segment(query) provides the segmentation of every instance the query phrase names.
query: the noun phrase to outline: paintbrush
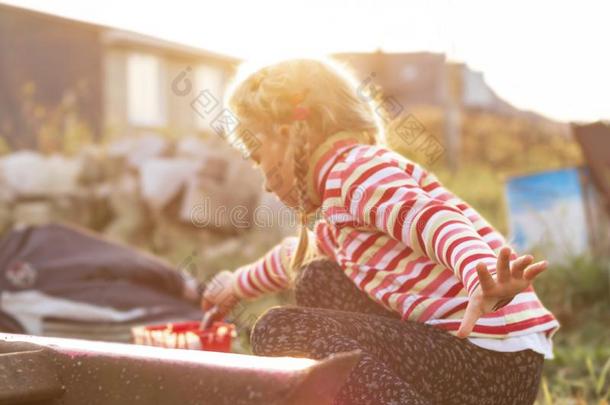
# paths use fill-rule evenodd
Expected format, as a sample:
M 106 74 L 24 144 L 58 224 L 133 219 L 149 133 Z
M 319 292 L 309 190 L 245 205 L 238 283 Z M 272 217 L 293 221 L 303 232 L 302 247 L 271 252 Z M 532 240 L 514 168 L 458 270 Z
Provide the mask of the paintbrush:
M 205 330 L 210 327 L 213 322 L 214 321 L 215 321 L 219 313 L 219 309 L 217 305 L 214 305 L 206 311 L 205 311 L 200 324 L 199 328 L 201 331 Z

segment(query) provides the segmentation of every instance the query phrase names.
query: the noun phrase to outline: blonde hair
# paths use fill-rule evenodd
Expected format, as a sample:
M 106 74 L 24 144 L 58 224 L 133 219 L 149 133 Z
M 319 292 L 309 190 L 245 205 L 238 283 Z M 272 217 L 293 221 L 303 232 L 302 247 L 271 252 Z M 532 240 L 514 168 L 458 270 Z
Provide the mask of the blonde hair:
M 281 125 L 289 124 L 289 141 L 293 151 L 294 185 L 298 195 L 300 224 L 298 244 L 291 260 L 289 272 L 293 279 L 299 268 L 312 258 L 307 225 L 308 219 L 305 211 L 306 179 L 311 153 L 316 146 L 335 133 L 348 130 L 366 134 L 368 143 L 373 144 L 384 140 L 383 125 L 374 110 L 370 99 L 359 93 L 359 85 L 350 69 L 345 65 L 328 58 L 299 58 L 270 63 L 243 64 L 226 92 L 225 103 L 240 122 L 240 127 L 227 136 L 232 144 L 251 145 L 251 140 L 245 138 L 259 132 L 274 136 L 283 136 L 278 132 Z M 293 120 L 293 113 L 296 105 L 308 108 L 309 114 L 305 120 Z

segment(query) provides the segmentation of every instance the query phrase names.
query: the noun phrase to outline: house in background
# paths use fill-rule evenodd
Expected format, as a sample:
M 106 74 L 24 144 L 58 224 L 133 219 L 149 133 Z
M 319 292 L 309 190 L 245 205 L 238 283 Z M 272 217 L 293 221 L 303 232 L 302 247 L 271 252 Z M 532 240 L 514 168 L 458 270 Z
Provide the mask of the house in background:
M 368 80 L 382 87 L 386 95 L 394 98 L 406 109 L 416 106 L 424 106 L 445 107 L 447 103 L 455 103 L 461 107 L 482 110 L 499 114 L 517 114 L 522 112 L 500 98 L 485 81 L 483 73 L 473 70 L 465 64 L 447 61 L 446 55 L 439 53 L 422 52 L 406 53 L 386 53 L 378 51 L 374 53 L 341 53 L 334 55 L 339 59 L 350 64 L 354 68 L 358 80 L 363 84 Z
M 205 89 L 219 104 L 222 100 L 224 88 L 238 62 L 238 60 L 130 32 L 115 30 L 107 30 L 101 35 L 104 51 L 104 95 L 105 125 L 108 130 L 119 133 L 131 133 L 152 130 L 168 129 L 179 134 L 195 134 L 201 132 L 212 133 L 211 120 L 195 108 L 191 108 L 191 102 Z
M 54 120 L 66 104 L 75 109 L 97 139 L 104 133 L 128 135 L 154 131 L 175 131 L 180 134 L 194 134 L 210 131 L 209 120 L 202 118 L 189 104 L 196 92 L 207 89 L 220 101 L 225 83 L 239 61 L 233 58 L 127 31 L 73 20 L 0 4 L 0 121 L 0 135 L 14 149 L 36 148 L 35 122 L 43 117 Z M 181 73 L 185 74 L 192 89 L 191 94 L 185 94 L 183 86 L 172 92 L 172 83 Z

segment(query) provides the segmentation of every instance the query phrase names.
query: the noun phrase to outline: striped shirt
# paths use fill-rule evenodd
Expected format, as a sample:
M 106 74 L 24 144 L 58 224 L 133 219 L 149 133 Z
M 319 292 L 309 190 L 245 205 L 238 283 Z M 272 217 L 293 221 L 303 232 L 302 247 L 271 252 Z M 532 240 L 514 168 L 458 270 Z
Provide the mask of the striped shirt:
M 407 158 L 382 146 L 364 144 L 358 133 L 340 132 L 330 137 L 313 152 L 308 177 L 308 198 L 320 208 L 321 218 L 316 221 L 312 234 L 316 251 L 335 260 L 359 289 L 383 306 L 400 314 L 402 319 L 423 322 L 455 333 L 460 326 L 469 297 L 480 283 L 475 268 L 477 262 L 484 262 L 493 276 L 499 251 L 506 241 L 476 210 L 445 188 L 435 176 Z M 559 327 L 557 320 L 541 303 L 531 286 L 497 311 L 485 315 L 478 320 L 470 337 L 503 338 L 541 332 L 550 338 Z M 289 285 L 286 269 L 297 242 L 295 237 L 288 237 L 256 262 L 236 269 L 235 293 L 243 299 L 254 299 L 263 294 L 281 290 Z M 513 252 L 511 260 L 518 256 Z

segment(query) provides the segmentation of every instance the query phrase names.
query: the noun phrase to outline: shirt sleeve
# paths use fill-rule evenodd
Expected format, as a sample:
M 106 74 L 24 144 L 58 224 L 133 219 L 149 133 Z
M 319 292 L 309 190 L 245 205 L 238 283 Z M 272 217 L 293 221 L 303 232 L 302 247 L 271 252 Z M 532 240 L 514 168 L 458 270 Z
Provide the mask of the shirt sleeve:
M 287 288 L 291 285 L 288 273 L 289 265 L 293 254 L 298 244 L 298 237 L 294 236 L 290 236 L 285 238 L 279 243 L 271 249 L 263 256 L 254 262 L 240 267 L 234 271 L 235 276 L 234 291 L 239 298 L 247 300 L 254 300 L 266 294 L 278 292 Z M 309 245 L 312 246 L 312 242 L 314 237 L 312 232 L 308 230 L 309 234 Z
M 433 197 L 420 186 L 416 177 L 422 175 L 422 169 L 411 163 L 404 169 L 393 162 L 379 157 L 363 157 L 347 165 L 341 176 L 341 200 L 344 207 L 357 223 L 372 227 L 384 232 L 413 250 L 451 269 L 464 286 L 470 296 L 479 284 L 475 266 L 479 262 L 484 262 L 492 275 L 495 275 L 497 255 L 477 232 L 472 223 L 458 208 L 445 201 Z

